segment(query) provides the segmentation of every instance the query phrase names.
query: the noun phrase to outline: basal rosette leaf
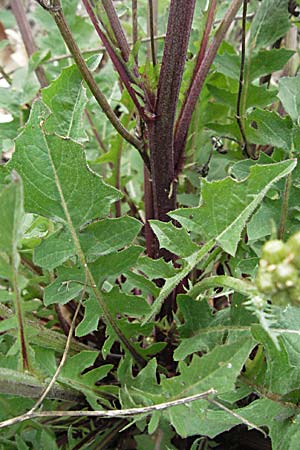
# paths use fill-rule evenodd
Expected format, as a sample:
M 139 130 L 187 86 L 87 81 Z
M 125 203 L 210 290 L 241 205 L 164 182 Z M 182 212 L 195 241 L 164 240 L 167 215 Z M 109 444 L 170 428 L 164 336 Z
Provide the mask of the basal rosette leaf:
M 224 311 L 213 313 L 211 308 L 205 300 L 194 301 L 189 295 L 180 295 L 177 299 L 179 310 L 184 319 L 184 324 L 179 327 L 179 333 L 181 340 L 174 353 L 174 360 L 183 360 L 188 356 L 194 353 L 201 352 L 209 352 L 218 345 L 222 345 L 225 342 L 230 343 L 251 337 L 251 324 L 255 321 L 255 317 L 249 313 L 243 306 L 240 299 L 237 303 L 233 297 L 231 306 Z
M 212 388 L 216 389 L 219 395 L 233 390 L 238 376 L 255 343 L 251 338 L 223 345 L 218 346 L 210 352 L 202 357 L 194 356 L 190 364 L 180 363 L 178 369 L 179 375 L 171 378 L 162 378 L 161 383 L 157 384 L 156 371 L 156 364 L 155 360 L 150 361 L 146 367 L 134 378 L 127 377 L 125 386 L 120 392 L 123 406 L 128 407 L 145 405 L 169 401 L 204 392 Z M 188 405 L 174 406 L 161 414 L 174 426 L 178 434 L 184 438 L 198 433 L 199 425 L 202 421 L 208 407 L 206 400 L 200 400 Z M 202 434 L 208 435 L 207 431 Z
M 113 366 L 109 364 L 104 365 L 88 371 L 85 370 L 93 365 L 98 355 L 98 352 L 92 351 L 83 351 L 68 359 L 62 369 L 58 379 L 61 383 L 79 391 L 85 395 L 92 408 L 99 409 L 99 401 L 103 403 L 108 404 L 107 400 L 101 399 L 101 387 L 95 383 L 97 383 L 109 373 Z

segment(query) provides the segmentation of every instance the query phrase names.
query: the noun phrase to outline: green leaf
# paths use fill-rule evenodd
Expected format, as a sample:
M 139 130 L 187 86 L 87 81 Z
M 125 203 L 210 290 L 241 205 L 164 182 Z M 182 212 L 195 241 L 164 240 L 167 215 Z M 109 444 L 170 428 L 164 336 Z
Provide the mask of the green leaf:
M 124 217 L 116 219 L 104 219 L 86 226 L 83 230 L 79 229 L 79 237 L 80 243 L 88 261 L 93 261 L 102 255 L 110 254 L 130 244 L 137 235 L 140 230 L 141 226 L 140 222 L 130 217 Z M 47 269 L 51 270 L 58 266 L 76 254 L 76 250 L 71 236 L 66 227 L 52 234 L 39 245 L 34 252 L 34 262 L 38 265 Z
M 60 304 L 64 304 L 71 300 L 75 298 L 80 294 L 82 290 L 84 285 L 85 277 L 84 272 L 81 267 L 71 267 L 73 268 L 60 267 L 57 272 L 58 275 L 54 282 L 45 287 L 44 294 L 44 302 L 46 306 L 57 303 Z
M 249 405 L 243 408 L 233 408 L 233 414 L 239 414 L 240 418 L 220 409 L 208 407 L 199 411 L 198 407 L 192 403 L 189 409 L 189 417 L 193 417 L 193 413 L 197 415 L 198 425 L 198 432 L 196 432 L 197 425 L 195 420 L 193 426 L 189 427 L 192 435 L 200 434 L 212 438 L 225 431 L 229 430 L 235 426 L 241 424 L 243 419 L 247 420 L 259 427 L 267 426 L 269 428 L 280 430 L 279 434 L 286 440 L 286 433 L 290 422 L 281 418 L 281 416 L 285 417 L 293 414 L 293 408 L 285 407 L 282 403 L 278 403 L 269 399 L 263 398 L 253 402 Z M 283 450 L 283 447 L 275 445 L 272 449 L 277 450 Z
M 255 343 L 250 339 L 242 339 L 231 344 L 221 345 L 203 357 L 194 356 L 190 365 L 179 363 L 178 371 L 180 375 L 170 378 L 162 378 L 161 384 L 157 385 L 155 360 L 150 361 L 135 379 L 127 379 L 126 390 L 121 389 L 122 402 L 124 406 L 145 405 L 181 398 L 203 392 L 211 388 L 217 389 L 219 395 L 233 390 L 237 378 Z M 186 405 L 173 407 L 163 412 L 163 416 L 174 426 L 178 434 L 184 438 L 198 433 L 200 423 L 205 424 L 203 417 L 208 408 L 205 399 Z
M 292 128 L 293 128 L 291 121 L 288 117 L 284 118 L 280 117 L 277 112 L 257 109 L 248 115 L 246 125 L 246 133 L 248 140 L 254 143 L 264 145 L 270 145 L 284 149 L 288 152 L 290 152 L 292 147 L 293 132 Z
M 179 209 L 169 214 L 173 218 L 188 230 L 198 233 L 206 240 L 214 239 L 225 251 L 234 256 L 240 239 L 241 233 L 247 222 L 266 194 L 272 185 L 292 171 L 296 165 L 296 161 L 291 160 L 274 164 L 262 165 L 252 167 L 248 178 L 240 183 L 231 178 L 227 178 L 220 181 L 208 182 L 203 179 L 201 205 L 197 208 L 193 208 Z
M 299 367 L 300 363 L 300 308 L 289 305 L 286 308 L 278 310 L 278 315 L 276 323 L 273 327 L 280 330 L 281 339 L 288 354 L 289 361 L 291 365 L 295 367 Z
M 240 72 L 240 59 L 238 55 L 234 54 L 230 54 L 226 52 L 225 52 L 221 55 L 217 55 L 214 61 L 214 65 L 216 66 L 217 71 L 235 80 L 239 80 Z
M 13 139 L 17 136 L 19 127 L 20 125 L 19 119 L 14 118 L 14 119 L 9 122 L 0 123 L 0 144 L 2 149 L 4 150 L 4 145 L 6 140 Z
M 58 380 L 64 384 L 85 394 L 89 402 L 94 409 L 98 409 L 99 407 L 98 400 L 101 399 L 101 387 L 95 384 L 106 376 L 113 367 L 113 365 L 102 365 L 98 368 L 87 371 L 82 374 L 84 371 L 93 365 L 99 353 L 95 351 L 84 351 L 75 355 L 67 360 L 61 371 Z
M 213 388 L 217 391 L 219 396 L 223 393 L 233 391 L 236 379 L 240 372 L 254 345 L 253 341 L 246 338 L 229 345 L 221 345 L 217 347 L 211 352 L 201 358 L 194 356 L 191 364 L 187 367 L 184 363 L 180 363 L 179 367 L 180 375 L 169 380 L 163 380 L 162 384 L 171 397 L 176 395 L 179 398 L 188 395 L 192 395 Z M 167 416 L 179 435 L 184 438 L 191 435 L 198 434 L 199 426 L 203 413 L 203 401 L 193 403 L 188 407 L 184 405 L 169 409 L 164 415 Z M 189 409 L 189 414 L 186 413 Z
M 88 140 L 83 124 L 83 119 L 84 109 L 87 103 L 86 90 L 83 85 L 82 77 L 79 70 L 75 64 L 62 70 L 58 78 L 51 83 L 49 87 L 42 89 L 42 97 L 44 104 L 48 106 L 52 113 L 46 121 L 44 125 L 46 133 L 55 133 L 63 137 L 71 138 L 76 141 L 81 142 Z
M 168 250 L 174 253 L 179 256 L 183 257 L 187 257 L 200 249 L 197 245 L 192 242 L 187 232 L 184 228 L 179 228 L 170 223 L 166 223 L 155 220 L 151 220 L 150 223 L 152 229 L 156 235 L 159 241 L 160 247 Z
M 126 216 L 115 219 L 104 219 L 91 224 L 84 228 L 80 234 L 80 241 L 86 255 L 89 260 L 95 260 L 98 256 L 112 253 L 132 243 L 132 242 L 136 237 L 142 226 L 140 222 L 133 218 Z
M 255 47 L 256 49 L 273 44 L 288 31 L 290 25 L 288 7 L 288 0 L 263 0 L 260 4 L 257 12 L 254 17 L 250 30 L 250 45 Z
M 176 270 L 172 264 L 172 262 L 167 263 L 163 258 L 157 259 L 155 260 L 146 256 L 141 256 L 138 260 L 137 269 L 144 273 L 150 280 L 161 278 L 170 278 L 176 274 Z
M 250 63 L 249 80 L 252 81 L 260 77 L 270 74 L 283 68 L 284 66 L 295 53 L 294 51 L 288 50 L 284 48 L 279 48 L 281 49 L 262 50 L 255 54 L 250 58 Z
M 278 341 L 281 347 L 277 348 L 277 347 L 271 338 L 268 332 L 259 325 L 253 325 L 252 330 L 253 335 L 256 340 L 264 345 L 267 364 L 267 368 L 263 382 L 266 389 L 272 392 L 282 395 L 286 395 L 295 390 L 299 390 L 300 374 L 299 366 L 295 367 L 289 359 L 288 352 L 279 333 Z M 274 334 L 276 331 L 276 327 L 274 327 Z M 288 334 L 288 329 L 284 332 Z M 277 377 L 279 373 L 281 377 Z
M 96 261 L 90 264 L 91 269 L 96 281 L 100 284 L 108 277 L 116 277 L 127 271 L 136 264 L 137 260 L 141 253 L 144 249 L 139 246 L 131 246 L 124 250 L 99 257 Z
M 225 342 L 229 343 L 236 340 L 241 340 L 251 336 L 250 328 L 249 324 L 240 323 L 239 317 L 235 318 L 234 315 L 224 314 L 221 312 L 213 315 L 211 309 L 208 305 L 206 300 L 198 301 L 193 300 L 187 295 L 181 295 L 177 300 L 178 306 L 180 311 L 183 315 L 185 322 L 179 329 L 180 335 L 182 339 L 174 354 L 174 360 L 184 360 L 187 356 L 197 352 L 207 352 L 212 350 L 216 345 L 220 345 Z M 227 312 L 231 313 L 231 308 Z
M 64 262 L 76 254 L 74 243 L 70 234 L 65 228 L 63 228 L 50 235 L 47 239 L 43 240 L 39 246 L 34 249 L 34 257 L 33 259 L 35 264 L 46 269 L 51 270 L 59 266 Z
M 279 91 L 278 96 L 282 103 L 285 110 L 289 115 L 294 122 L 299 123 L 300 107 L 300 75 L 294 77 L 284 77 L 279 80 Z
M 144 298 L 139 296 L 123 294 L 116 286 L 110 292 L 102 294 L 108 308 L 113 315 L 121 314 L 123 315 L 127 315 L 133 318 L 137 318 L 145 315 L 150 312 L 150 307 Z M 84 317 L 81 323 L 76 327 L 76 335 L 80 337 L 88 334 L 97 329 L 99 319 L 103 313 L 100 306 L 95 298 L 91 297 L 84 303 L 85 311 Z
M 272 103 L 276 98 L 277 91 L 268 89 L 262 86 L 254 86 L 249 84 L 247 91 L 246 102 L 246 109 L 255 106 L 266 106 Z M 232 108 L 236 108 L 237 98 L 237 93 L 226 90 L 212 85 L 208 85 L 208 89 L 218 102 L 226 104 Z
M 87 167 L 84 152 L 81 146 L 69 139 L 63 139 L 55 135 L 47 135 L 41 128 L 41 124 L 48 116 L 48 111 L 42 103 L 36 102 L 33 107 L 28 124 L 16 141 L 16 150 L 11 161 L 10 166 L 18 170 L 24 182 L 25 204 L 26 210 L 55 220 L 77 229 L 88 221 L 99 217 L 99 210 L 102 216 L 108 215 L 111 203 L 120 197 L 117 191 L 104 183 L 98 176 Z

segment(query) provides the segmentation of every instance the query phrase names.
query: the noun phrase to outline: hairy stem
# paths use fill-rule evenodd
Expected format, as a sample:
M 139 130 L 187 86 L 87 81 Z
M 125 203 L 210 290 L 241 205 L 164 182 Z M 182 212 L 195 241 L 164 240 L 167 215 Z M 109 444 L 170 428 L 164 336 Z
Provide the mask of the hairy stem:
M 197 58 L 190 84 L 185 94 L 185 98 L 184 103 L 186 102 L 188 97 L 189 97 L 192 86 L 198 72 L 203 61 L 204 56 L 206 52 L 210 33 L 212 28 L 215 12 L 217 4 L 217 0 L 211 0 L 209 6 L 206 24 L 201 42 L 200 49 Z M 179 148 L 175 148 L 175 174 L 176 176 L 181 172 L 183 163 L 180 158 L 184 153 L 179 154 Z
M 134 48 L 138 41 L 138 18 L 137 13 L 138 15 L 138 9 L 137 0 L 132 0 L 132 38 L 133 46 Z M 138 64 L 138 56 L 136 53 L 135 58 L 135 62 L 137 66 Z
M 153 201 L 152 184 L 150 179 L 150 175 L 148 169 L 144 166 L 144 194 L 145 216 L 145 227 L 144 225 L 146 244 L 146 252 L 149 257 L 154 258 L 155 256 L 155 250 L 158 244 L 152 229 L 149 224 L 149 220 L 154 218 Z
M 197 73 L 193 81 L 187 97 L 183 105 L 178 118 L 176 126 L 174 148 L 175 146 L 176 162 L 176 167 L 183 153 L 189 128 L 194 110 L 196 105 L 205 80 L 219 48 L 225 36 L 241 5 L 243 0 L 233 0 L 224 17 L 205 55 Z
M 120 50 L 124 61 L 128 61 L 130 53 L 130 48 L 123 29 L 119 19 L 112 0 L 102 0 L 102 3 L 111 26 L 113 32 Z
M 171 2 L 166 39 L 158 87 L 157 98 L 155 112 L 155 118 L 147 123 L 149 136 L 149 140 L 154 210 L 155 218 L 165 221 L 169 220 L 167 215 L 170 210 L 175 209 L 176 205 L 176 184 L 174 181 L 174 162 L 173 133 L 178 96 L 185 64 L 186 55 L 191 28 L 195 5 L 195 0 L 172 0 Z

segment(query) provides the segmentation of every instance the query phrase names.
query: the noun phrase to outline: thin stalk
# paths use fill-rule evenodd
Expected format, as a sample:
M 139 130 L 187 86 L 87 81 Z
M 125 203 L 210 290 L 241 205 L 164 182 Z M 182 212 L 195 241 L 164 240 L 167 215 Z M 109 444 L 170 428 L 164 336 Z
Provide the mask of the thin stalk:
M 123 59 L 127 62 L 129 58 L 130 52 L 130 48 L 122 26 L 114 6 L 112 0 L 102 0 L 102 3 L 110 23 L 111 28 L 113 32 L 122 55 Z
M 187 136 L 193 113 L 196 105 L 205 80 L 219 48 L 227 32 L 241 5 L 243 0 L 233 0 L 224 17 L 204 57 L 187 96 L 182 107 L 176 124 L 175 137 L 175 141 L 174 145 L 176 158 L 176 167 L 180 160 L 184 151 Z
M 198 72 L 203 61 L 204 56 L 206 52 L 209 38 L 214 20 L 214 17 L 216 9 L 217 4 L 217 0 L 211 0 L 209 6 L 208 12 L 207 15 L 207 19 L 200 47 L 196 63 L 192 77 L 190 86 L 189 87 L 185 96 L 188 97 L 192 84 Z
M 55 0 L 55 4 L 49 9 L 49 7 L 43 3 L 39 2 L 42 6 L 50 12 L 55 21 L 62 36 L 74 59 L 77 66 L 81 73 L 83 78 L 89 87 L 97 102 L 113 126 L 123 138 L 141 152 L 142 147 L 142 143 L 128 132 L 123 126 L 112 109 L 103 93 L 102 93 L 94 79 L 92 74 L 86 64 L 67 24 L 59 0 Z
M 98 47 L 93 49 L 87 50 L 83 50 L 80 52 L 84 55 L 91 55 L 96 54 L 102 52 L 106 52 L 106 49 L 103 45 L 102 47 Z M 54 62 L 63 60 L 69 58 L 73 58 L 73 54 L 67 54 L 63 55 L 57 56 L 46 61 L 42 64 L 49 64 Z M 165 34 L 161 34 L 163 35 L 158 35 L 154 36 L 154 38 L 155 42 L 159 40 L 164 40 L 166 36 Z M 151 42 L 151 37 L 145 37 L 147 38 L 142 38 L 140 41 L 142 44 Z M 134 45 L 134 41 L 130 41 L 129 44 L 131 48 Z
M 136 92 L 133 87 L 132 84 L 134 80 L 134 76 L 130 72 L 127 66 L 117 54 L 114 50 L 111 44 L 101 29 L 99 25 L 98 20 L 90 4 L 89 0 L 83 0 L 83 3 L 94 27 L 113 63 L 115 68 L 119 75 L 121 80 L 124 84 L 133 102 L 139 113 L 142 118 L 147 119 L 144 109 L 141 105 Z M 145 99 L 142 100 L 145 101 Z
M 138 41 L 138 11 L 137 0 L 132 0 L 132 37 L 133 47 L 135 47 Z M 138 65 L 138 56 L 136 53 L 135 58 L 136 65 Z
M 13 0 L 11 3 L 11 8 L 19 28 L 25 48 L 29 58 L 34 54 L 37 49 L 32 34 L 30 25 L 26 16 L 25 10 L 23 4 L 21 0 Z M 43 67 L 39 66 L 35 70 L 36 75 L 42 88 L 47 86 L 48 83 Z
M 154 26 L 155 28 L 154 21 L 154 17 L 153 0 L 148 0 L 149 21 L 150 36 L 151 48 L 151 53 L 153 66 L 155 67 L 157 63 L 156 58 L 155 40 L 154 39 L 155 31 Z
M 289 174 L 286 179 L 284 192 L 283 194 L 283 198 L 281 212 L 280 223 L 278 233 L 278 239 L 283 239 L 284 237 L 288 215 L 289 196 L 292 182 L 292 176 L 293 175 Z
M 0 73 L 5 81 L 10 85 L 12 84 L 12 80 L 9 74 L 7 73 L 2 65 L 0 65 Z
M 146 416 L 156 411 L 162 411 L 172 407 L 196 401 L 202 399 L 207 399 L 217 393 L 214 389 L 210 389 L 204 392 L 190 396 L 152 405 L 144 407 L 117 410 L 97 411 L 88 411 L 84 410 L 74 411 L 45 411 L 29 413 L 29 412 L 17 417 L 0 422 L 0 429 L 22 422 L 28 419 L 54 417 L 88 417 L 115 418 L 122 418 L 145 415 Z
M 87 119 L 91 127 L 91 129 L 97 142 L 98 142 L 99 146 L 100 147 L 102 151 L 106 152 L 108 151 L 98 132 L 98 131 L 96 128 L 92 118 L 88 110 L 86 108 L 85 112 Z
M 243 142 L 243 150 L 245 154 L 249 157 L 251 156 L 249 153 L 247 140 L 244 127 L 244 123 L 243 116 L 244 112 L 241 113 L 241 102 L 243 93 L 244 81 L 245 60 L 246 48 L 246 32 L 247 10 L 247 6 L 248 0 L 243 0 L 243 7 L 242 30 L 242 41 L 241 58 L 240 67 L 239 84 L 239 88 L 237 97 L 236 114 L 236 118 L 238 126 L 239 127 Z
M 25 324 L 22 304 L 22 300 L 20 294 L 18 283 L 17 278 L 18 280 L 18 273 L 17 266 L 18 264 L 15 257 L 13 257 L 12 265 L 13 267 L 13 280 L 14 300 L 16 313 L 18 324 L 19 337 L 20 341 L 21 351 L 22 365 L 23 371 L 28 371 L 30 368 L 28 350 L 26 337 L 25 332 Z

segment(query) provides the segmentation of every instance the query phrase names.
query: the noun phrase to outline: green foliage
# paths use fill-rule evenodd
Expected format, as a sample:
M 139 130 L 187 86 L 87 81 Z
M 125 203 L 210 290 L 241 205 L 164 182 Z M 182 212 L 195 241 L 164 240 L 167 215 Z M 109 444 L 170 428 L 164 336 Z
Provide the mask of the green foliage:
M 280 178 L 286 176 L 295 166 L 295 162 L 289 161 L 276 164 L 264 166 L 255 166 L 250 169 L 250 174 L 248 178 L 242 182 L 236 182 L 231 178 L 210 183 L 203 180 L 202 190 L 201 205 L 197 208 L 187 208 L 178 210 L 169 214 L 188 230 L 198 233 L 206 240 L 213 239 L 228 253 L 234 256 L 240 239 L 242 230 L 251 215 L 260 203 L 272 185 L 277 182 Z

